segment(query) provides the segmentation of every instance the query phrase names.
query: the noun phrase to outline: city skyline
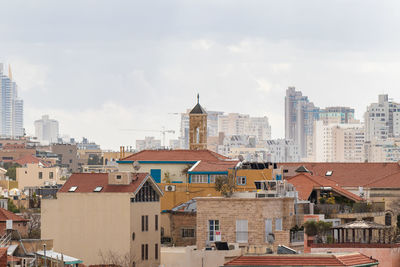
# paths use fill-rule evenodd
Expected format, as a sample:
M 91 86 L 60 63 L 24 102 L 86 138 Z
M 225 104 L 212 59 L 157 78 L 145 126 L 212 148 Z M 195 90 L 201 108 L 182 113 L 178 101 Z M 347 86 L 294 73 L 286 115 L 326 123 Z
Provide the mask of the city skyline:
M 0 61 L 12 64 L 15 79 L 20 87 L 20 95 L 25 101 L 25 127 L 28 133 L 33 134 L 33 121 L 46 113 L 60 121 L 60 131 L 71 136 L 85 136 L 109 148 L 118 148 L 120 144 L 133 145 L 135 140 L 144 138 L 143 133 L 131 134 L 116 132 L 122 128 L 131 128 L 139 125 L 144 129 L 179 128 L 179 118 L 167 113 L 183 112 L 191 107 L 197 93 L 200 93 L 202 105 L 210 110 L 221 110 L 268 117 L 271 125 L 273 138 L 284 137 L 284 92 L 288 86 L 294 86 L 305 94 L 318 106 L 349 106 L 356 110 L 356 118 L 361 119 L 369 103 L 375 102 L 377 94 L 386 93 L 394 99 L 400 99 L 398 67 L 400 58 L 397 48 L 400 41 L 395 33 L 400 20 L 395 11 L 400 8 L 399 3 L 394 1 L 383 4 L 361 1 L 355 2 L 363 5 L 363 12 L 359 12 L 358 5 L 333 0 L 329 4 L 310 1 L 299 2 L 293 1 L 266 2 L 255 6 L 250 3 L 226 3 L 219 5 L 211 1 L 187 5 L 177 1 L 167 3 L 115 1 L 112 5 L 106 1 L 98 1 L 95 5 L 88 1 L 70 2 L 57 5 L 45 0 L 24 5 L 16 2 L 5 3 L 1 12 L 1 32 L 3 39 L 0 45 Z M 16 20 L 10 14 L 22 14 L 25 20 Z M 67 14 L 74 14 L 75 20 L 66 19 Z

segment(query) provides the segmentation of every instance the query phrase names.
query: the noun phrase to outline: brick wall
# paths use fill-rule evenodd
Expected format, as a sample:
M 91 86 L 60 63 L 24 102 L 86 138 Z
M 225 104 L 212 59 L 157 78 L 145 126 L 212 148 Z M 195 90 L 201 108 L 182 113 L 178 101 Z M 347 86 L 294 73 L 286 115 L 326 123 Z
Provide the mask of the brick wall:
M 196 243 L 196 233 L 194 237 L 182 237 L 182 229 L 194 229 L 195 232 L 196 230 L 196 213 L 192 212 L 173 212 L 169 214 L 171 231 L 172 243 L 176 246 L 188 246 L 195 245 Z
M 236 243 L 236 220 L 248 220 L 248 243 L 242 244 L 243 246 L 260 245 L 268 245 L 265 241 L 265 219 L 272 219 L 272 227 L 276 238 L 280 238 L 273 243 L 282 244 L 289 244 L 290 240 L 289 229 L 294 226 L 295 221 L 294 210 L 294 198 L 262 198 L 258 199 L 252 198 L 197 198 L 197 240 L 196 244 L 199 250 L 204 248 L 207 242 L 208 224 L 208 220 L 219 220 L 221 236 L 221 241 L 232 243 Z M 275 232 L 275 218 L 282 218 L 282 227 L 283 231 Z

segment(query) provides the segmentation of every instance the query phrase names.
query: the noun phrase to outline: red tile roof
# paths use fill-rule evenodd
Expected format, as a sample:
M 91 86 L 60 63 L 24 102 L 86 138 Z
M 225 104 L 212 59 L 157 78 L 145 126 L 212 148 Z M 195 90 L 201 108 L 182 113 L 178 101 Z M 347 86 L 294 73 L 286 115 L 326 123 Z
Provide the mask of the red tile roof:
M 346 190 L 339 186 L 334 182 L 322 176 L 312 175 L 308 173 L 301 173 L 297 175 L 287 179 L 288 182 L 294 185 L 299 194 L 299 198 L 307 201 L 313 189 L 318 189 L 322 187 L 331 187 L 333 191 L 350 199 L 356 201 L 362 201 L 362 198 Z
M 14 161 L 17 163 L 22 166 L 23 166 L 29 163 L 38 164 L 36 163 L 41 163 L 46 167 L 50 167 L 50 165 L 46 162 L 32 155 L 26 155 Z
M 12 220 L 16 222 L 22 222 L 27 221 L 29 220 L 22 218 L 24 217 L 19 216 L 12 212 L 4 209 L 2 208 L 0 208 L 0 222 L 4 222 L 8 220 Z
M 70 177 L 60 189 L 58 192 L 65 193 L 72 193 L 67 191 L 73 186 L 77 186 L 77 189 L 73 193 L 90 193 L 97 187 L 101 186 L 103 188 L 100 193 L 104 192 L 123 193 L 132 193 L 136 191 L 144 179 L 145 179 L 149 176 L 148 173 L 140 173 L 134 174 L 136 178 L 131 184 L 127 185 L 108 185 L 108 173 L 73 173 Z
M 120 161 L 134 161 L 138 160 L 145 161 L 196 161 L 200 160 L 209 161 L 217 161 L 229 159 L 229 158 L 209 150 L 144 150 L 139 152 L 122 159 Z
M 397 163 L 279 163 L 278 166 L 282 166 L 285 169 L 294 169 L 303 165 L 304 166 L 315 175 L 322 176 L 337 183 L 338 184 L 343 187 L 354 187 L 370 185 L 373 186 L 373 182 L 379 180 L 384 177 L 397 174 L 398 179 L 400 179 L 400 165 Z M 332 176 L 325 176 L 327 171 L 333 171 Z
M 380 178 L 377 179 L 370 183 L 364 185 L 364 187 L 371 188 L 400 188 L 400 171 L 399 173 L 391 174 L 387 176 Z
M 200 163 L 195 166 L 192 167 L 195 167 L 189 171 L 192 172 L 217 172 L 228 171 L 228 169 L 234 168 L 237 164 L 239 161 L 233 161 L 228 160 L 230 161 L 211 161 L 213 162 L 207 161 L 200 161 Z
M 357 266 L 374 263 L 378 263 L 378 261 L 360 253 L 353 253 L 349 254 L 306 254 L 284 255 L 276 255 L 254 256 L 241 256 L 229 262 L 224 264 L 224 266 L 294 266 L 327 266 L 325 267 L 334 266 Z

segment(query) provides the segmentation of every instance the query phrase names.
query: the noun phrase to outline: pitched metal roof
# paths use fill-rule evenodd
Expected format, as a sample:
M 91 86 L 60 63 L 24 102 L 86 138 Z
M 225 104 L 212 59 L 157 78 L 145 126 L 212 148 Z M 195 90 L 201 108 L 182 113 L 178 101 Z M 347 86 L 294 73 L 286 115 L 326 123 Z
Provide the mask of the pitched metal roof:
M 198 102 L 195 107 L 191 110 L 189 114 L 207 114 L 207 113 Z

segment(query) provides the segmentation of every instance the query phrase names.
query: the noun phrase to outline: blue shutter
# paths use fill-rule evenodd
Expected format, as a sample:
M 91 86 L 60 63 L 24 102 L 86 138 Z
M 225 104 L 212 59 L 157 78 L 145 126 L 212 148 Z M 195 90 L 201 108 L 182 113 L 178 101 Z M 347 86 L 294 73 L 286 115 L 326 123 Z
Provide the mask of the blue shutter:
M 161 183 L 161 169 L 151 169 L 150 172 L 151 177 L 155 180 L 156 183 Z

